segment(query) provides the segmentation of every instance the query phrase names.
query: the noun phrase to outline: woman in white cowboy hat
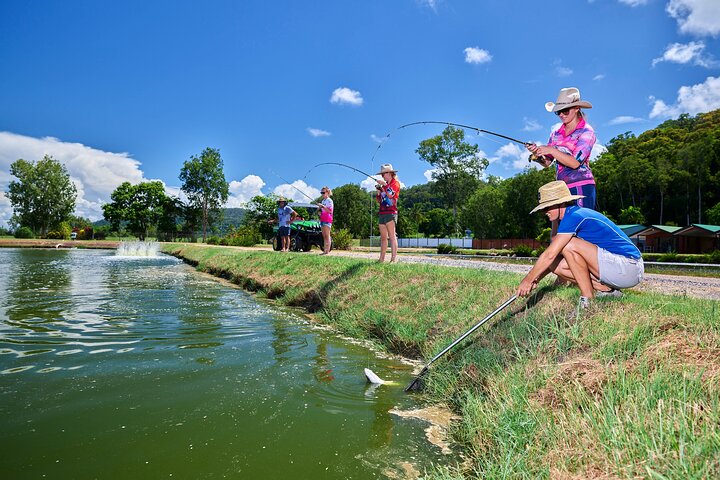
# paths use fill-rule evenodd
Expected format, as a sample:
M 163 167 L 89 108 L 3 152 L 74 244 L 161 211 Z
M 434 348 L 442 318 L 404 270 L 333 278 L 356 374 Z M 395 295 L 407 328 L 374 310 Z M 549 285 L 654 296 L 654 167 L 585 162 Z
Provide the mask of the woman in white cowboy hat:
M 378 173 L 382 178 L 377 180 L 376 188 L 378 191 L 376 196 L 376 200 L 379 204 L 379 228 L 381 240 L 380 241 L 380 255 L 379 262 L 384 262 L 385 258 L 388 241 L 389 240 L 391 248 L 391 263 L 397 263 L 397 257 L 398 243 L 396 233 L 396 228 L 398 216 L 398 210 L 397 205 L 400 189 L 400 184 L 396 174 L 398 172 L 389 164 L 383 164 Z
M 643 279 L 644 267 L 640 251 L 620 228 L 603 215 L 591 209 L 579 207 L 573 203 L 581 197 L 572 194 L 566 184 L 560 180 L 544 184 L 539 190 L 539 204 L 531 213 L 541 210 L 556 227 L 557 231 L 549 246 L 541 255 L 531 270 L 520 283 L 517 292 L 519 296 L 528 296 L 544 276 L 553 271 L 562 280 L 576 284 L 580 291 L 580 308 L 587 308 L 591 299 L 595 296 L 622 296 L 620 289 L 633 287 Z
M 550 165 L 555 161 L 557 165 L 556 179 L 564 181 L 568 186 L 572 194 L 584 196 L 576 202 L 582 207 L 595 209 L 597 196 L 595 181 L 589 165 L 589 158 L 596 140 L 594 130 L 586 121 L 582 108 L 593 108 L 589 102 L 581 100 L 579 89 L 572 87 L 560 89 L 556 103 L 547 102 L 545 106 L 546 110 L 559 116 L 562 123 L 559 128 L 551 134 L 548 145 L 544 146 L 531 144 L 527 146 L 539 163 L 546 167 Z

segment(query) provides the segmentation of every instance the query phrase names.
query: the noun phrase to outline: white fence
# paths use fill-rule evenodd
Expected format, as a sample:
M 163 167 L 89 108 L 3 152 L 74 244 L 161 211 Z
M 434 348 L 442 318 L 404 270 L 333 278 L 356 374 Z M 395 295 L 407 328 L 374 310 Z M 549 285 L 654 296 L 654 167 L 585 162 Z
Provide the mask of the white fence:
M 436 248 L 441 244 L 451 245 L 460 248 L 472 249 L 472 238 L 398 238 L 398 246 L 404 248 Z M 380 237 L 374 236 L 370 238 L 369 246 L 379 246 L 380 242 Z

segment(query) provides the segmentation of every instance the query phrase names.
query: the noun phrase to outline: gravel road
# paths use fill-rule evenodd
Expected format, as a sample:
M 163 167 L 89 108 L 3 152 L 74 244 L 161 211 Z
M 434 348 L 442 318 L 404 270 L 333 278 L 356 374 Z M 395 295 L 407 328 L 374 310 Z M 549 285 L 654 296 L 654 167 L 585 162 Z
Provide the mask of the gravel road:
M 648 291 L 671 295 L 678 295 L 705 299 L 720 300 L 720 278 L 667 275 L 657 274 L 646 274 L 642 283 L 633 290 Z M 531 270 L 531 265 L 508 264 L 478 260 L 471 260 L 460 258 L 405 254 L 401 254 L 398 258 L 400 263 L 424 263 L 463 268 L 479 268 L 500 271 L 507 271 L 524 274 Z M 379 253 L 348 252 L 342 251 L 333 251 L 331 255 L 347 256 L 377 259 Z

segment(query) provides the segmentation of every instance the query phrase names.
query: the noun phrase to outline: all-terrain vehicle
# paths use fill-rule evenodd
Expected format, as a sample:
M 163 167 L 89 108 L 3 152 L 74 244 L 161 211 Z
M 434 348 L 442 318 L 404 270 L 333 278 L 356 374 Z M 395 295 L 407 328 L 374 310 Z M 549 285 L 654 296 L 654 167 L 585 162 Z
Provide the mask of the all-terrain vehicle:
M 321 250 L 323 250 L 324 241 L 322 235 L 319 218 L 319 213 L 320 209 L 317 205 L 309 203 L 293 202 L 288 205 L 294 210 L 305 209 L 308 213 L 308 218 L 296 220 L 290 224 L 290 250 L 309 252 L 314 244 Z M 278 251 L 282 249 L 281 241 L 277 233 L 278 227 L 274 226 L 274 235 L 271 240 L 274 250 Z M 330 248 L 332 251 L 332 242 Z

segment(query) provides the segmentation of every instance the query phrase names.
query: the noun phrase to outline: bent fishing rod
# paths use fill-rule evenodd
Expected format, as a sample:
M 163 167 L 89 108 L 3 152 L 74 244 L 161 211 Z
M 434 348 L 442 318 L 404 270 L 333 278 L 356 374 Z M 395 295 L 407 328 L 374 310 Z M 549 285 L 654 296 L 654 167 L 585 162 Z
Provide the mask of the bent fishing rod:
M 437 124 L 457 127 L 474 131 L 478 133 L 478 134 L 483 133 L 495 136 L 509 140 L 525 146 L 532 145 L 533 142 L 522 141 L 515 138 L 487 130 L 467 125 L 452 122 L 438 121 L 419 121 L 402 125 L 387 134 L 380 143 L 372 157 L 371 163 L 374 163 L 375 157 L 382 146 L 389 137 L 395 132 L 410 126 L 430 124 Z M 531 155 L 530 160 L 534 160 Z
M 323 165 L 335 165 L 345 167 L 355 171 L 371 179 L 376 182 L 378 182 L 377 178 L 361 170 L 349 165 L 337 162 L 324 162 L 313 166 L 306 174 L 303 178 L 304 180 L 311 171 L 316 168 Z

